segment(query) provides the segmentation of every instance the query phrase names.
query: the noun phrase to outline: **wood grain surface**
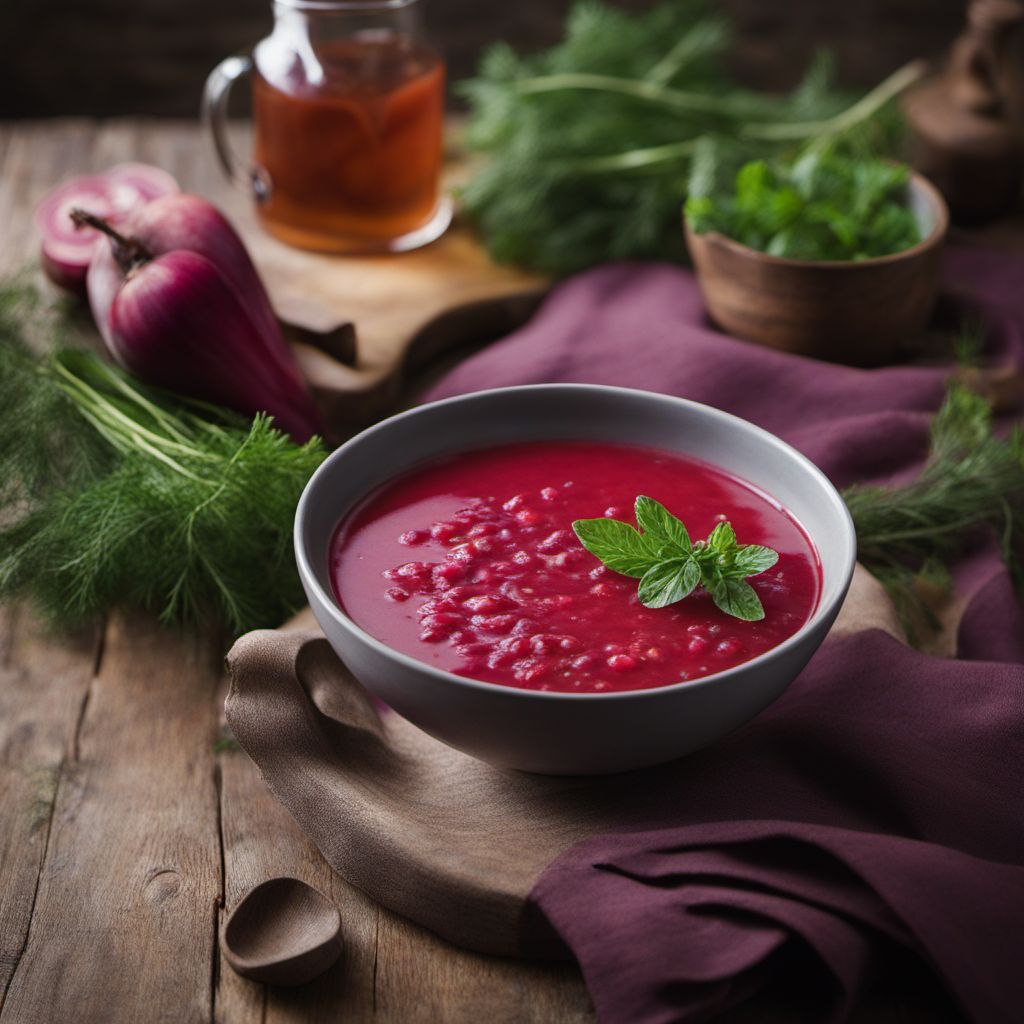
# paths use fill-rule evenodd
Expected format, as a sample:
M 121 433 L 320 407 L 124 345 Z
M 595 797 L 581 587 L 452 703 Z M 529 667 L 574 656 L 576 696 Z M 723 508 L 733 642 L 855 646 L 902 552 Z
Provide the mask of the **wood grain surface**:
M 221 883 L 213 747 L 217 716 L 213 703 L 220 667 L 209 646 L 192 637 L 175 637 L 146 619 L 118 618 L 107 627 L 99 666 L 93 674 L 57 787 L 27 943 L 7 992 L 0 1019 L 43 1024 L 59 1020 L 98 1019 L 113 1006 L 127 1019 L 144 1020 L 158 1007 L 166 1020 L 201 1019 L 211 1011 L 210 963 Z M 183 959 L 181 949 L 197 954 Z
M 248 756 L 234 748 L 216 752 L 220 706 L 220 648 L 216 640 L 168 632 L 146 617 L 117 618 L 99 635 L 66 640 L 50 636 L 25 611 L 5 611 L 0 676 L 0 1023 L 184 1022 L 457 1021 L 590 1021 L 592 1017 L 583 983 L 572 967 L 547 968 L 478 956 L 455 949 L 374 904 L 331 870 L 268 791 Z M 276 874 L 295 874 L 327 894 L 341 911 L 346 953 L 326 974 L 298 990 L 272 989 L 243 980 L 221 963 L 217 937 L 226 916 L 251 886 Z
M 55 646 L 39 635 L 34 620 L 17 610 L 7 608 L 0 619 L 2 658 L 0 662 L 0 1003 L 1 1007 L 24 956 L 35 909 L 40 878 L 49 840 L 58 790 L 67 765 L 72 762 L 98 650 L 99 636 L 88 636 Z
M 546 967 L 475 955 L 451 946 L 378 905 L 337 875 L 267 789 L 254 763 L 238 748 L 221 754 L 221 827 L 223 840 L 225 893 L 221 916 L 230 911 L 252 885 L 274 875 L 293 874 L 329 895 L 341 912 L 346 952 L 332 969 L 300 990 L 270 989 L 243 980 L 225 967 L 217 972 L 216 1019 L 227 1024 L 318 1024 L 339 1021 L 363 1022 L 448 1021 L 471 1024 L 484 1020 L 530 1024 L 559 1021 L 577 1024 L 593 1021 L 588 996 L 576 969 L 568 966 Z

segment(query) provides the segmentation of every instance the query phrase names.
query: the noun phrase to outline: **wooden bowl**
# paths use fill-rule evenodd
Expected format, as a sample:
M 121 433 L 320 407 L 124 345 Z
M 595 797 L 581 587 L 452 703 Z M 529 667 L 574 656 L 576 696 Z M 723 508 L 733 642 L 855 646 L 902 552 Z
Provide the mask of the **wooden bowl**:
M 698 236 L 683 219 L 686 240 L 710 318 L 731 335 L 777 349 L 821 359 L 855 365 L 876 365 L 892 360 L 900 344 L 920 334 L 931 315 L 939 287 L 941 245 L 949 224 L 948 208 L 939 191 L 923 176 L 913 173 L 907 187 L 907 201 L 915 215 L 923 240 L 903 252 L 860 261 L 810 261 L 775 257 L 753 249 L 713 231 Z

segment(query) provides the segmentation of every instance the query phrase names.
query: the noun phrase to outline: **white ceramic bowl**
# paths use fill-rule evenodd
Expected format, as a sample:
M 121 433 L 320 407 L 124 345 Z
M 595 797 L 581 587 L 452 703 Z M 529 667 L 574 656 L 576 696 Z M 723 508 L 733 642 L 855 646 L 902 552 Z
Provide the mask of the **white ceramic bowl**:
M 704 747 L 752 718 L 781 694 L 821 643 L 838 612 L 854 571 L 856 547 L 854 528 L 845 503 L 826 477 L 807 459 L 773 435 L 741 419 L 699 403 L 641 391 L 590 385 L 555 384 L 496 389 L 425 405 L 378 423 L 337 449 L 310 479 L 297 508 L 294 537 L 298 568 L 309 602 L 330 643 L 357 678 L 393 709 L 443 742 L 496 765 L 549 774 L 599 774 L 630 770 L 664 762 Z M 610 693 L 563 693 L 520 689 L 459 677 L 391 649 L 354 624 L 334 598 L 329 577 L 329 548 L 337 523 L 369 492 L 425 460 L 475 447 L 543 439 L 582 439 L 648 445 L 695 457 L 735 473 L 773 496 L 796 516 L 817 546 L 824 577 L 818 609 L 798 632 L 773 649 L 741 665 L 701 679 L 651 689 Z

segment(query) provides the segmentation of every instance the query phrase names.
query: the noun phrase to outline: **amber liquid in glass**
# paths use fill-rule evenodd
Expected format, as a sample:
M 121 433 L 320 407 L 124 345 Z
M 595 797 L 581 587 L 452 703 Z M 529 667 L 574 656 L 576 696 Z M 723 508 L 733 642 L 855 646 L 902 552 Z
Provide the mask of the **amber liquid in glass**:
M 312 71 L 296 56 L 292 65 L 271 81 L 258 71 L 254 73 L 254 162 L 268 175 L 269 193 L 258 207 L 266 229 L 291 245 L 328 251 L 386 250 L 391 242 L 428 224 L 438 209 L 444 99 L 444 63 L 431 49 L 389 34 L 369 33 L 318 47 L 316 58 L 322 71 Z

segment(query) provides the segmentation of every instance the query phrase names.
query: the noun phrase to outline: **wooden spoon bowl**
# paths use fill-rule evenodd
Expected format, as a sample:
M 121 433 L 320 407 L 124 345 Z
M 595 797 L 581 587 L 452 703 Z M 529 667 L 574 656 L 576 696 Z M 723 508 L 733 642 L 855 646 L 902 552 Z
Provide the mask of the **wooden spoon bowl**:
M 916 217 L 922 240 L 915 246 L 894 254 L 857 261 L 815 261 L 780 258 L 752 249 L 715 231 L 697 235 L 684 220 L 686 240 L 710 318 L 734 336 L 796 354 L 853 365 L 868 366 L 894 361 L 900 345 L 913 340 L 924 331 L 937 297 L 940 274 L 940 249 L 950 221 L 947 206 L 937 189 L 921 175 L 913 174 L 908 185 L 907 200 Z
M 340 914 L 334 904 L 316 889 L 296 878 L 276 877 L 257 885 L 246 894 L 227 920 L 222 937 L 222 951 L 225 959 L 235 972 L 254 981 L 274 985 L 291 986 L 303 984 L 325 971 L 338 959 L 342 950 Z

